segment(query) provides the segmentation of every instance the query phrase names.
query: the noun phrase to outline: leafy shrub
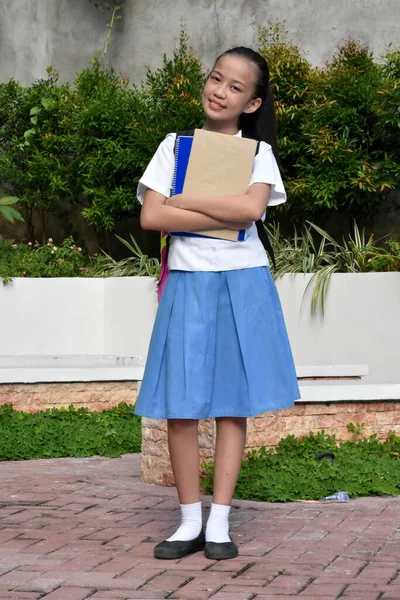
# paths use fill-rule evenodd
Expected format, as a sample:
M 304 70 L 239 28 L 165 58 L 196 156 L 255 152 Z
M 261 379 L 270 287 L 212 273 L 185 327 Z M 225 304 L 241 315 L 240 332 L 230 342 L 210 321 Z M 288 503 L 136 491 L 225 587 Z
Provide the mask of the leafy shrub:
M 91 274 L 91 264 L 83 249 L 74 243 L 73 238 L 67 238 L 57 247 L 50 237 L 46 244 L 41 245 L 37 242 L 16 244 L 9 241 L 0 246 L 0 278 L 6 281 L 14 277 L 66 277 L 87 276 Z
M 284 502 L 298 500 L 317 500 L 341 490 L 347 491 L 352 498 L 363 496 L 396 495 L 400 493 L 399 473 L 400 439 L 392 431 L 384 442 L 380 442 L 375 434 L 365 439 L 355 439 L 337 444 L 335 436 L 330 436 L 323 432 L 311 433 L 299 440 L 292 435 L 282 439 L 276 449 L 253 451 L 248 454 L 248 459 L 243 462 L 234 496 L 236 498 L 261 501 Z M 206 473 L 202 486 L 207 494 L 212 494 L 213 484 L 213 463 L 207 463 L 202 465 Z M 335 453 L 334 461 L 316 459 L 317 455 L 326 451 Z
M 163 67 L 153 72 L 148 70 L 142 88 L 132 87 L 112 69 L 104 69 L 96 58 L 91 65 L 78 74 L 73 86 L 58 84 L 58 74 L 52 69 L 48 69 L 48 79 L 35 82 L 31 87 L 23 88 L 13 81 L 0 85 L 0 182 L 8 193 L 19 197 L 21 206 L 25 209 L 30 238 L 34 242 L 33 211 L 39 215 L 45 234 L 48 214 L 63 215 L 71 203 L 79 206 L 84 217 L 95 230 L 103 233 L 113 230 L 118 220 L 135 214 L 139 208 L 135 193 L 138 180 L 163 137 L 169 132 L 201 125 L 203 119 L 200 101 L 200 95 L 204 79 L 200 62 L 188 47 L 186 35 L 182 30 L 178 45 L 170 59 L 164 54 Z
M 116 219 L 132 213 L 137 205 L 134 182 L 139 176 L 135 154 L 134 142 L 139 102 L 138 95 L 134 89 L 128 89 L 128 81 L 121 79 L 113 69 L 107 70 L 103 69 L 98 60 L 94 59 L 91 66 L 78 74 L 71 100 L 76 106 L 71 124 L 74 132 L 73 136 L 74 174 L 78 194 L 75 201 L 82 205 L 82 214 L 96 230 L 111 231 L 114 227 Z
M 178 130 L 191 129 L 202 126 L 204 119 L 201 103 L 201 95 L 205 80 L 205 76 L 201 62 L 188 46 L 188 36 L 181 30 L 178 47 L 174 49 L 171 59 L 164 54 L 162 67 L 154 71 L 148 69 L 139 94 L 140 102 L 140 112 L 135 133 L 135 141 L 136 163 L 138 167 L 140 176 L 146 167 L 158 145 L 166 134 Z
M 277 102 L 281 156 L 290 202 L 299 214 L 309 211 L 313 214 L 335 209 L 353 218 L 371 217 L 379 212 L 381 204 L 398 182 L 400 173 L 399 129 L 400 117 L 397 108 L 400 98 L 399 51 L 387 53 L 380 63 L 375 62 L 367 46 L 351 40 L 339 48 L 337 54 L 322 68 L 312 67 L 302 55 L 300 49 L 289 41 L 282 24 L 259 30 L 259 49 L 270 64 L 272 88 Z
M 74 104 L 70 101 L 71 95 L 69 84 L 59 86 L 57 73 L 52 69 L 48 69 L 48 79 L 36 81 L 31 87 L 23 88 L 13 81 L 0 85 L 0 181 L 5 189 L 13 195 L 19 197 L 20 203 L 26 210 L 26 216 L 29 232 L 33 240 L 33 211 L 37 212 L 45 232 L 49 212 L 57 214 L 61 201 L 74 195 L 74 189 L 72 171 L 73 156 L 72 149 L 71 117 L 74 110 Z
M 11 405 L 0 405 L 0 428 L 2 432 L 0 439 L 0 460 L 23 460 L 37 458 L 80 457 L 97 455 L 115 457 L 125 453 L 141 452 L 141 433 L 140 418 L 133 414 L 133 407 L 121 402 L 117 407 L 98 412 L 91 412 L 84 408 L 76 409 L 71 405 L 68 409 L 50 409 L 35 413 L 16 412 Z

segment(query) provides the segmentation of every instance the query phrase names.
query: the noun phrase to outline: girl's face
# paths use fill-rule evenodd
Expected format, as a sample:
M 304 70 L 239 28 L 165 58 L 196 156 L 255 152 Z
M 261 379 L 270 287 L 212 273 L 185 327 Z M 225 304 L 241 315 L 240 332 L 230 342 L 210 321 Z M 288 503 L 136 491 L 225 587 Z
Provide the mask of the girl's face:
M 205 128 L 226 133 L 236 133 L 238 129 L 238 120 L 241 114 L 255 112 L 261 104 L 261 98 L 254 98 L 254 92 L 257 81 L 256 67 L 248 60 L 240 56 L 227 54 L 220 58 L 209 75 L 202 94 L 202 104 L 206 119 Z

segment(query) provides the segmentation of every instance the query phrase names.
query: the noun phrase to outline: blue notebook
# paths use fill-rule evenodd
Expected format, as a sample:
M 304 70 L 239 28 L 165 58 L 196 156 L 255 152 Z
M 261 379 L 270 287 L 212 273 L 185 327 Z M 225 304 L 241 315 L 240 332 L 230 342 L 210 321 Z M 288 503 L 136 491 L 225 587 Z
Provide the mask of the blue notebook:
M 172 194 L 175 195 L 183 192 L 187 168 L 188 166 L 193 140 L 193 136 L 179 136 L 176 141 L 175 154 L 175 165 L 172 189 Z M 191 232 L 171 232 L 171 235 L 180 236 L 206 238 L 211 238 L 211 236 L 203 235 Z M 246 230 L 240 230 L 238 233 L 237 241 L 244 241 L 245 239 Z

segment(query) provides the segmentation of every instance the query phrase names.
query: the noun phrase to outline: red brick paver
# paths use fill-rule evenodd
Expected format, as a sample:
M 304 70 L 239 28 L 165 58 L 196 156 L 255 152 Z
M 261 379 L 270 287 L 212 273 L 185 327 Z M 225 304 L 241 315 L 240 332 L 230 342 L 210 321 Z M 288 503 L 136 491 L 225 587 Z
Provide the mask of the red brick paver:
M 129 455 L 119 458 L 63 459 L 0 463 L 0 600 L 141 600 L 162 598 L 200 600 L 275 600 L 296 597 L 300 600 L 400 600 L 400 498 L 362 498 L 345 504 L 291 503 L 284 504 L 235 501 L 231 515 L 231 533 L 239 546 L 240 554 L 237 559 L 219 562 L 207 560 L 201 552 L 180 560 L 160 561 L 153 558 L 153 546 L 172 533 L 179 519 L 179 507 L 174 489 L 142 484 L 140 480 L 140 455 Z M 204 518 L 208 513 L 210 498 L 204 497 Z

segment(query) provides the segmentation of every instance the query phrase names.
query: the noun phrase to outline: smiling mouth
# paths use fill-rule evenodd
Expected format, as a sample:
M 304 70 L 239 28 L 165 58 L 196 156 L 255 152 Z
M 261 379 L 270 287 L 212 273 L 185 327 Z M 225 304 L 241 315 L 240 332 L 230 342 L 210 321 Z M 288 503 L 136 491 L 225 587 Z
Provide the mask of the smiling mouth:
M 220 104 L 210 99 L 209 102 L 210 107 L 215 110 L 221 110 L 225 107 Z

